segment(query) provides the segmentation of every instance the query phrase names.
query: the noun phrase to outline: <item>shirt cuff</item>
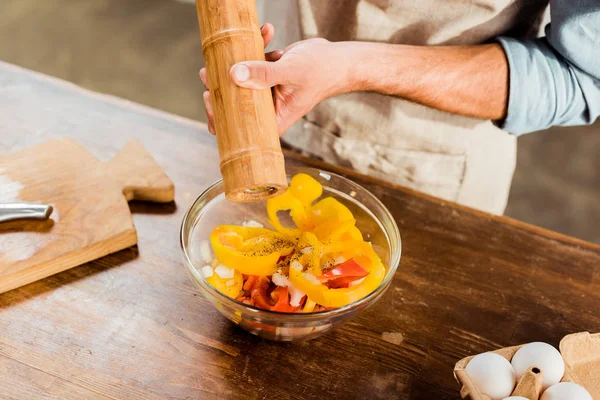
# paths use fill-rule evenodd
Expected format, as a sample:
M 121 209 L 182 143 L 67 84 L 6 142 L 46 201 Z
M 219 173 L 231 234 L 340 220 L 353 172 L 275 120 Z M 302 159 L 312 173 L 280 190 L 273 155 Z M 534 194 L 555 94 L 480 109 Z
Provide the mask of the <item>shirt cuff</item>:
M 496 39 L 504 49 L 509 65 L 509 93 L 507 115 L 504 120 L 494 122 L 498 127 L 516 136 L 535 131 L 544 129 L 550 126 L 555 114 L 557 93 L 552 77 L 554 68 L 561 68 L 559 61 L 544 39 L 521 41 L 506 37 L 500 37 Z

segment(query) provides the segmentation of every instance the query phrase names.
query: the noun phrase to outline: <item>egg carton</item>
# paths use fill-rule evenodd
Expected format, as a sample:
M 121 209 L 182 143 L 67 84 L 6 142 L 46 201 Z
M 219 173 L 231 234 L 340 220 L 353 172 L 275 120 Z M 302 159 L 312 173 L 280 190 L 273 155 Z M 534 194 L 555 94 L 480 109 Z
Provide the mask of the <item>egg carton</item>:
M 565 373 L 561 382 L 570 382 L 578 384 L 587 389 L 594 399 L 600 399 L 600 334 L 591 334 L 587 332 L 566 335 L 560 342 L 559 350 L 565 363 Z M 467 365 L 474 356 L 469 356 L 456 363 L 454 370 L 454 375 L 458 383 L 462 385 L 460 394 L 462 399 L 473 400 L 491 400 L 488 396 L 482 394 L 472 381 L 465 369 Z M 518 381 L 512 395 L 525 397 L 531 400 L 538 400 L 541 394 L 541 376 L 536 368 L 532 368 Z M 514 355 L 523 345 L 499 349 L 493 352 L 498 354 L 510 361 Z

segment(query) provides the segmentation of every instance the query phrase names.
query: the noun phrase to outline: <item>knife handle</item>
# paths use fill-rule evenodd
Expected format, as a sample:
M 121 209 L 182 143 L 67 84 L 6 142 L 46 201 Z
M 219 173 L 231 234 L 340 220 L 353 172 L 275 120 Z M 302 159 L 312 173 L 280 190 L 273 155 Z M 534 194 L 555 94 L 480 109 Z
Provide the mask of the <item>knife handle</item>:
M 24 219 L 41 220 L 48 220 L 53 211 L 53 207 L 49 205 L 31 204 L 0 204 L 0 223 L 5 222 Z

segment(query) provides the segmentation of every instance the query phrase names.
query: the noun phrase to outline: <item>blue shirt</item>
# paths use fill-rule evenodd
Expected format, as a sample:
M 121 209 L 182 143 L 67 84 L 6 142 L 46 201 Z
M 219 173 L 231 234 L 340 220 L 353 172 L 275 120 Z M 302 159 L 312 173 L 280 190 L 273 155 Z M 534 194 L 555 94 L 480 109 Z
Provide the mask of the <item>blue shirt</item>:
M 518 135 L 559 125 L 566 126 L 592 124 L 600 115 L 600 0 L 550 0 L 551 23 L 546 27 L 546 37 L 533 40 L 518 40 L 506 37 L 501 37 L 497 39 L 506 52 L 510 70 L 510 87 L 507 117 L 498 126 L 513 134 Z

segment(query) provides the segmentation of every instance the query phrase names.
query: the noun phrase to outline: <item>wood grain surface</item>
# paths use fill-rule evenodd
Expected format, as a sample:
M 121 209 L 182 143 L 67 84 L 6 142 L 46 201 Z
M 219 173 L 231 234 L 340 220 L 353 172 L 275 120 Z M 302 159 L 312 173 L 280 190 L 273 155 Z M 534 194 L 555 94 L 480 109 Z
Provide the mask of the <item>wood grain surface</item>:
M 183 214 L 199 194 L 219 177 L 219 159 L 215 139 L 206 133 L 206 126 L 120 100 L 88 93 L 71 85 L 0 63 L 0 151 L 12 151 L 60 136 L 71 136 L 102 159 L 109 160 L 128 140 L 139 139 L 176 184 L 176 203 L 167 205 L 132 204 L 133 218 L 139 234 L 138 246 L 46 279 L 0 295 L 0 384 L 0 398 L 223 399 L 457 399 L 460 387 L 453 377 L 453 365 L 464 357 L 492 349 L 539 340 L 557 345 L 566 334 L 583 331 L 600 332 L 600 247 L 500 217 L 493 217 L 333 167 L 375 193 L 392 211 L 403 237 L 403 258 L 391 288 L 379 302 L 339 330 L 304 344 L 281 344 L 258 340 L 227 321 L 197 292 L 186 275 L 180 255 L 178 234 Z M 288 163 L 320 165 L 288 153 Z
M 138 241 L 127 200 L 140 200 L 167 203 L 173 201 L 174 191 L 172 183 L 152 158 L 138 142 L 130 142 L 109 163 L 102 163 L 72 139 L 61 138 L 5 155 L 0 157 L 0 203 L 37 203 L 53 205 L 54 211 L 50 221 L 17 221 L 0 225 L 0 293 L 13 289 L 135 245 Z

